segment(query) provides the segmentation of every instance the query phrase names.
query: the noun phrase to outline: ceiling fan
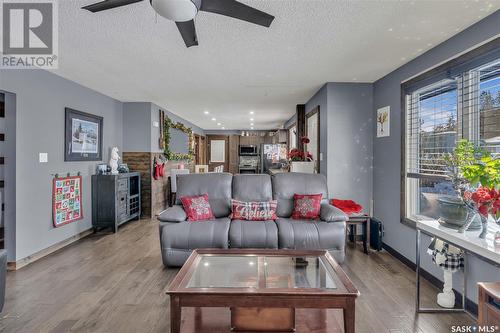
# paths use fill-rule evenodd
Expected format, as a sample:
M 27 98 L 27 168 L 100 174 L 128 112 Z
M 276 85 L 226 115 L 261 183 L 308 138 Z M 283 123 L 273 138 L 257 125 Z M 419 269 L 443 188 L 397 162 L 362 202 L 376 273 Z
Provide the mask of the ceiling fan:
M 175 22 L 187 47 L 198 45 L 198 42 L 194 20 L 195 17 L 199 11 L 210 12 L 242 20 L 262 26 L 269 27 L 274 20 L 273 16 L 234 0 L 149 0 L 153 8 L 159 15 Z M 144 0 L 106 0 L 83 7 L 81 7 L 94 13 L 143 1 Z

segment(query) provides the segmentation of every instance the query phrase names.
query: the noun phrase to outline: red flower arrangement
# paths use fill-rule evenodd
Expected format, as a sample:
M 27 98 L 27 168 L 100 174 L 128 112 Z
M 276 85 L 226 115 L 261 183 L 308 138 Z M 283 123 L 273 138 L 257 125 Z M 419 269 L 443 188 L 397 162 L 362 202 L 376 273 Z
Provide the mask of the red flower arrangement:
M 480 214 L 486 218 L 490 212 L 493 216 L 497 216 L 498 213 L 500 213 L 500 189 L 496 190 L 495 188 L 490 189 L 481 186 L 474 192 L 468 191 L 464 192 L 464 199 L 473 202 L 477 208 Z
M 311 161 L 313 160 L 313 156 L 310 152 L 294 148 L 289 152 L 288 157 L 291 161 Z M 308 137 L 303 137 L 302 136 L 301 141 L 302 144 L 306 144 L 310 143 L 310 141 Z

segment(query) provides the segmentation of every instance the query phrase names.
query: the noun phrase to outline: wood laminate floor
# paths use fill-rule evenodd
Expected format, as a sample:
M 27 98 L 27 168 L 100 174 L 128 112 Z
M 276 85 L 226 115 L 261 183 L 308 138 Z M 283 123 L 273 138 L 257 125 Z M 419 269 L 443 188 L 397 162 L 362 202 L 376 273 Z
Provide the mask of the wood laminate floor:
M 153 220 L 132 221 L 115 234 L 100 234 L 92 235 L 17 271 L 7 273 L 6 304 L 0 320 L 0 332 L 141 332 L 169 332 L 169 301 L 164 291 L 178 270 L 164 268 L 161 262 L 157 222 Z M 351 244 L 343 267 L 361 293 L 356 303 L 356 332 L 430 332 L 450 332 L 452 325 L 469 325 L 474 322 L 467 314 L 423 314 L 416 316 L 414 312 L 414 272 L 384 251 L 368 256 L 362 253 L 362 247 L 353 248 Z M 183 311 L 182 332 L 229 332 L 229 312 L 225 309 L 188 309 Z M 312 332 L 317 333 L 342 332 L 342 311 L 334 310 L 323 311 L 298 309 L 297 314 L 297 333 Z M 423 302 L 430 302 L 434 299 L 436 290 L 425 280 L 422 287 Z

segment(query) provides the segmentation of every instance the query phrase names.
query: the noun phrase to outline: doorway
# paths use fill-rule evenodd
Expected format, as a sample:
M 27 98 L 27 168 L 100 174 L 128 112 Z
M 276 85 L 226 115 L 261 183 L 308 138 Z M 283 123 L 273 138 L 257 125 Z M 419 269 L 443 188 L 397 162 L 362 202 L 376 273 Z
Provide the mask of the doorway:
M 206 144 L 206 140 L 204 136 L 199 135 L 195 134 L 194 137 L 194 144 L 195 160 L 195 164 L 198 165 L 205 165 L 206 163 L 206 153 L 207 149 Z
M 320 107 L 318 106 L 306 115 L 306 135 L 310 140 L 309 144 L 305 144 L 305 149 L 312 154 L 316 172 L 319 173 L 320 171 Z
M 228 157 L 229 153 L 229 137 L 221 135 L 208 135 L 207 138 L 208 144 L 207 146 L 209 171 L 214 171 L 214 167 L 223 166 L 223 171 L 228 173 L 229 167 L 229 161 Z

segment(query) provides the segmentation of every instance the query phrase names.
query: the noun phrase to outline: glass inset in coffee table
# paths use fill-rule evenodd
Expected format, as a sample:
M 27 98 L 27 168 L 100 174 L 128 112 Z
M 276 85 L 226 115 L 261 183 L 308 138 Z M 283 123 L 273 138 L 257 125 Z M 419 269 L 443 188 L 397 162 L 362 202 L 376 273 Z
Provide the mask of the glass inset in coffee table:
M 303 250 L 209 249 L 200 249 L 194 251 L 170 285 L 167 292 L 170 296 L 171 308 L 171 333 L 180 333 L 181 307 L 231 307 L 231 325 L 234 331 L 263 331 L 267 332 L 278 331 L 293 331 L 295 326 L 295 308 L 343 308 L 345 332 L 354 332 L 355 300 L 359 293 L 345 273 L 327 251 Z

